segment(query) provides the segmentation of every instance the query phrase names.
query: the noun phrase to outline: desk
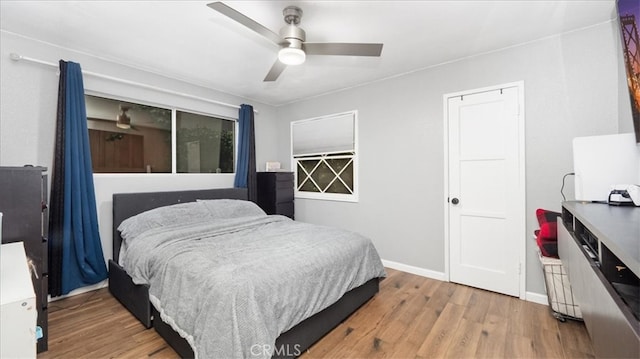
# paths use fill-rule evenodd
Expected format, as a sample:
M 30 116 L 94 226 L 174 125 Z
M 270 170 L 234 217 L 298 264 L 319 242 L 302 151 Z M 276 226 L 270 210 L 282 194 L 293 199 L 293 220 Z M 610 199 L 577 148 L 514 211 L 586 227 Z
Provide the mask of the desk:
M 611 206 L 604 204 L 581 202 L 564 202 L 558 225 L 558 243 L 559 255 L 567 271 L 577 301 L 579 305 L 597 357 L 636 358 L 640 357 L 640 322 L 637 311 L 634 307 L 633 295 L 636 301 L 640 293 L 639 281 L 640 271 L 640 208 Z

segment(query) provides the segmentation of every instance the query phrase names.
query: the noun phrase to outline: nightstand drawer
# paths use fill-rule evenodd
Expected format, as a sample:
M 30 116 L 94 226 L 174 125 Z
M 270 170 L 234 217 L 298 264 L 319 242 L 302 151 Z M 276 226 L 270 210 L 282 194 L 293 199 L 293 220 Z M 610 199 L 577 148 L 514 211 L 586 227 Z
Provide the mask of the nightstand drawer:
M 294 178 L 294 174 L 291 172 L 274 172 L 274 175 L 276 182 L 280 182 L 278 183 L 278 187 L 279 189 L 281 185 L 288 185 L 293 182 Z
M 290 172 L 259 172 L 257 175 L 257 204 L 268 214 L 278 214 L 287 216 L 293 219 L 294 213 L 294 174 Z
M 294 190 L 291 186 L 286 188 L 282 189 L 276 191 L 275 196 L 275 202 L 278 203 L 289 202 L 293 202 L 294 198 Z
M 276 204 L 275 209 L 276 214 L 277 214 L 289 217 L 289 218 L 294 219 L 294 204 L 293 202 L 289 202 L 287 203 L 282 203 Z

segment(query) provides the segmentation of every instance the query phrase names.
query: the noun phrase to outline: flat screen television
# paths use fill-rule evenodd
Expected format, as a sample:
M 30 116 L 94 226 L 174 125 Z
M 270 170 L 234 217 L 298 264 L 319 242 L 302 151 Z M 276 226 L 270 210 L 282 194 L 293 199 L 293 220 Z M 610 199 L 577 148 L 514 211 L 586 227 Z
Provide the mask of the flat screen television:
M 617 7 L 621 31 L 622 46 L 624 61 L 627 77 L 627 86 L 629 91 L 632 115 L 635 134 L 636 143 L 640 145 L 640 39 L 638 29 L 638 25 L 640 25 L 640 0 L 617 0 Z

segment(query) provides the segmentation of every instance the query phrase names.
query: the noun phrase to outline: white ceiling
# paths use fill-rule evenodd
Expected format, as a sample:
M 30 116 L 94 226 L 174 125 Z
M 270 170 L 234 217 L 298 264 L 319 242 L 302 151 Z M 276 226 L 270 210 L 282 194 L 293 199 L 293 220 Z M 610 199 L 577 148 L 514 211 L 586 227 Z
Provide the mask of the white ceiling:
M 298 5 L 304 12 L 300 26 L 307 32 L 307 42 L 383 42 L 384 46 L 381 58 L 337 56 L 309 56 L 303 65 L 287 68 L 276 82 L 264 83 L 263 79 L 277 57 L 277 45 L 206 6 L 210 1 L 25 1 L 0 0 L 0 29 L 120 63 L 272 105 L 278 105 L 410 72 L 440 64 L 608 21 L 615 18 L 615 0 L 588 0 L 416 1 L 224 1 L 230 6 L 276 32 L 284 25 L 282 10 L 287 5 Z M 54 63 L 58 59 L 40 59 Z

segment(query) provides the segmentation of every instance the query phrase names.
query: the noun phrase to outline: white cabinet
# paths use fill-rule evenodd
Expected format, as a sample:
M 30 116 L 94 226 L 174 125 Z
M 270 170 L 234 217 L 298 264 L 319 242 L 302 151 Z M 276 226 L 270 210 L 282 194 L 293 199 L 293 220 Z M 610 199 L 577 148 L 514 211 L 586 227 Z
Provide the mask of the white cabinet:
M 23 242 L 8 243 L 0 246 L 0 358 L 36 358 L 36 334 L 37 310 L 35 294 L 28 265 Z

